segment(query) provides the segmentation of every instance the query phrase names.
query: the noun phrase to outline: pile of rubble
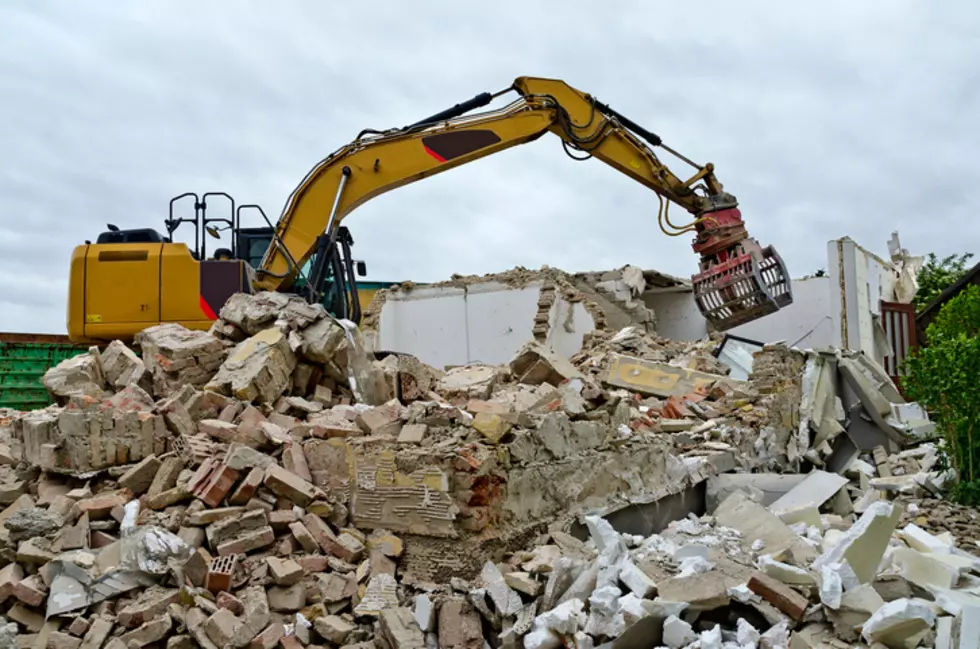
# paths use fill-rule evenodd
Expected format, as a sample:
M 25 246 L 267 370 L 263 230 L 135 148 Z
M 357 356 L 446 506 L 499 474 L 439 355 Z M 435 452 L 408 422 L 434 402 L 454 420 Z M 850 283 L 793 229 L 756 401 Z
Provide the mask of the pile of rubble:
M 92 649 L 151 644 L 170 647 L 377 646 L 390 649 L 577 646 L 581 649 L 609 641 L 709 648 L 729 643 L 787 646 L 790 633 L 820 647 L 814 625 L 823 624 L 845 638 L 833 613 L 873 601 L 862 586 L 897 567 L 911 590 L 902 596 L 916 612 L 928 588 L 903 568 L 950 555 L 958 577 L 968 571 L 953 538 L 906 527 L 901 536 L 916 554 L 889 552 L 880 567 L 849 552 L 870 528 L 884 553 L 901 508 L 888 498 L 916 498 L 941 488 L 945 479 L 930 445 L 902 451 L 929 431 L 924 416 L 880 381 L 874 365 L 843 353 L 803 353 L 776 345 L 759 353 L 751 382 L 735 381 L 711 353 L 716 341 L 681 343 L 660 338 L 641 327 L 593 332 L 573 359 L 561 358 L 536 341 L 528 342 L 507 366 L 428 367 L 411 356 L 366 354 L 359 330 L 292 296 L 264 293 L 232 297 L 210 332 L 189 331 L 175 324 L 152 326 L 137 337 L 138 354 L 118 341 L 62 363 L 43 379 L 59 403 L 43 410 L 0 414 L 0 602 L 6 602 L 0 645 Z M 930 608 L 930 620 L 973 597 L 953 580 Z M 684 518 L 704 493 L 715 514 L 706 518 Z M 809 477 L 751 473 L 817 468 Z M 608 521 L 626 521 L 635 533 L 619 535 Z

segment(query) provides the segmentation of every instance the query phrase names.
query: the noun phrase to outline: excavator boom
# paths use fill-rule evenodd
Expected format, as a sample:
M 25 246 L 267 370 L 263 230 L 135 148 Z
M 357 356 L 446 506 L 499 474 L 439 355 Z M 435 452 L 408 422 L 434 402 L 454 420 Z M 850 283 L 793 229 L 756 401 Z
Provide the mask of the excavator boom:
M 483 93 L 406 127 L 382 131 L 366 130 L 314 167 L 290 196 L 275 226 L 256 205 L 239 205 L 225 192 L 185 193 L 171 200 L 165 235 L 151 229 L 122 230 L 112 225 L 94 241 L 76 247 L 72 256 L 67 318 L 69 335 L 75 343 L 132 339 L 137 332 L 160 322 L 175 322 L 192 329 L 210 329 L 226 300 L 236 292 L 262 290 L 295 292 L 328 308 L 338 317 L 357 321 L 360 311 L 355 275 L 365 273 L 351 255 L 352 237 L 342 222 L 358 205 L 387 191 L 553 133 L 572 159 L 596 158 L 652 190 L 658 199 L 657 225 L 668 236 L 694 235 L 693 247 L 700 257 L 699 272 L 691 279 L 698 308 L 716 330 L 725 330 L 773 312 L 793 301 L 784 263 L 771 247 L 762 247 L 747 235 L 735 197 L 725 191 L 710 162 L 699 166 L 666 145 L 661 138 L 597 99 L 558 80 L 521 77 L 499 93 Z M 207 254 L 206 235 L 219 236 L 219 231 L 230 231 L 233 247 Z M 246 208 L 259 211 L 268 228 L 241 228 L 240 212 Z M 686 178 L 675 174 L 657 155 L 663 150 L 692 168 Z M 173 241 L 174 231 L 190 223 L 194 229 L 194 247 Z M 511 92 L 515 100 L 498 109 L 472 113 Z M 671 221 L 670 205 L 679 205 L 688 216 L 679 222 Z M 227 217 L 215 216 L 209 207 L 230 206 Z M 180 219 L 174 212 L 177 202 L 184 206 Z M 193 218 L 184 208 L 193 200 Z
M 771 247 L 763 248 L 747 235 L 734 196 L 724 191 L 711 164 L 697 165 L 666 146 L 661 138 L 589 95 L 559 80 L 521 77 L 501 93 L 485 93 L 407 127 L 382 131 L 367 130 L 314 167 L 290 196 L 277 225 L 274 239 L 257 271 L 257 289 L 281 290 L 297 280 L 298 271 L 314 253 L 330 248 L 341 221 L 363 202 L 393 189 L 538 138 L 548 132 L 556 134 L 571 157 L 579 159 L 594 157 L 654 191 L 659 200 L 658 225 L 667 236 L 695 235 L 694 249 L 701 257 L 700 270 L 692 279 L 698 308 L 719 331 L 769 314 L 793 301 L 784 263 Z M 654 154 L 653 147 L 660 147 L 692 166 L 694 171 L 687 180 L 677 176 Z M 512 90 L 518 98 L 500 109 L 471 115 L 467 113 Z M 692 215 L 684 224 L 674 224 L 668 216 L 671 201 Z

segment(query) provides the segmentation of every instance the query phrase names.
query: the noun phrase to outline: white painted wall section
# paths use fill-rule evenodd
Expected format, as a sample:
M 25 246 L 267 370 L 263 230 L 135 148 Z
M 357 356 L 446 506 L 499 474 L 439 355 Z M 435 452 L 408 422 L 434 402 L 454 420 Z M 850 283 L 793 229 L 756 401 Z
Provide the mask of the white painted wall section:
M 409 353 L 435 368 L 471 363 L 502 364 L 508 363 L 522 346 L 533 339 L 533 329 L 542 284 L 539 280 L 521 288 L 515 288 L 496 282 L 477 283 L 464 287 L 417 287 L 410 291 L 396 291 L 391 293 L 382 307 L 374 349 Z M 551 325 L 547 342 L 556 351 L 568 358 L 581 348 L 584 335 L 595 328 L 594 320 L 581 303 L 570 303 L 559 296 L 551 308 L 549 315 Z
M 802 279 L 791 280 L 794 300 L 792 304 L 763 318 L 741 325 L 730 330 L 732 334 L 766 343 L 782 341 L 789 345 L 804 348 L 813 348 L 826 347 L 835 345 L 835 332 L 831 301 L 831 280 L 827 277 L 813 277 Z
M 675 340 L 697 340 L 703 338 L 707 333 L 707 322 L 700 312 L 694 300 L 692 291 L 684 292 L 666 292 L 662 293 L 650 292 L 642 294 L 642 298 L 647 307 L 653 310 L 657 320 L 656 326 L 658 335 Z

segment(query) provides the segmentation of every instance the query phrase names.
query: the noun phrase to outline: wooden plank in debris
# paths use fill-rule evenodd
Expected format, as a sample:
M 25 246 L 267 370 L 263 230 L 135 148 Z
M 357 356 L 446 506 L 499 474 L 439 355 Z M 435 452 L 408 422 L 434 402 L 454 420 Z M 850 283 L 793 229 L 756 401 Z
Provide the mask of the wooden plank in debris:
M 669 365 L 665 363 L 649 361 L 619 354 L 613 354 L 608 369 L 603 378 L 603 382 L 610 386 L 627 389 L 644 395 L 664 398 L 672 396 L 680 397 L 693 392 L 702 387 L 708 387 L 720 380 L 734 387 L 743 383 L 722 376 Z

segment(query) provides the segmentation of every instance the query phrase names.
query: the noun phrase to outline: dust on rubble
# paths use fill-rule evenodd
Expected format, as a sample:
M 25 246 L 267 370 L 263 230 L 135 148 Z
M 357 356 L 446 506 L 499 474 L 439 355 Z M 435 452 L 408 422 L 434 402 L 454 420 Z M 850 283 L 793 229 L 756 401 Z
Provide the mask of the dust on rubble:
M 757 355 L 750 381 L 734 381 L 712 352 L 720 339 L 674 342 L 638 326 L 592 332 L 573 358 L 560 357 L 539 340 L 529 340 L 508 365 L 431 368 L 409 355 L 368 355 L 356 330 L 295 297 L 266 293 L 230 299 L 209 333 L 160 324 L 139 334 L 140 355 L 116 343 L 53 367 L 43 381 L 58 403 L 34 412 L 0 411 L 0 581 L 3 645 L 94 649 L 137 645 L 222 647 L 383 646 L 393 649 L 574 646 L 585 649 L 623 637 L 644 637 L 648 647 L 759 647 L 932 646 L 970 632 L 980 560 L 971 553 L 977 538 L 974 512 L 934 499 L 948 482 L 926 415 L 901 399 L 872 362 L 839 350 L 801 351 L 770 345 Z M 517 269 L 491 278 L 516 285 L 545 279 L 570 296 L 575 284 L 559 271 Z M 484 277 L 451 279 L 451 286 L 489 279 Z M 696 504 L 704 493 L 709 512 Z

